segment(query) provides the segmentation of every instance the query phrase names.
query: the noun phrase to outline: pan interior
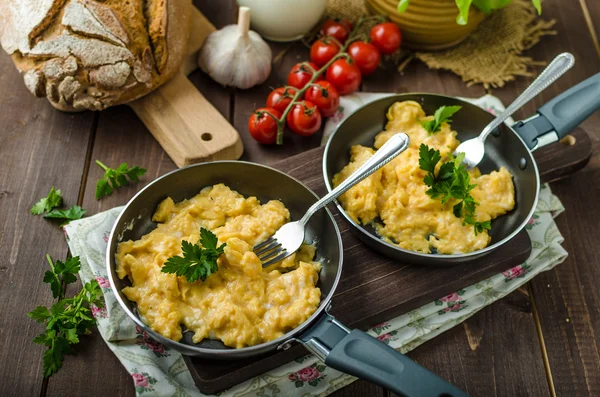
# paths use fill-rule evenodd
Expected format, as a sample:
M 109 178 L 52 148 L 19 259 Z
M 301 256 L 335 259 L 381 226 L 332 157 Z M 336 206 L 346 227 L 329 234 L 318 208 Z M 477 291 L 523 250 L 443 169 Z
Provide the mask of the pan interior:
M 316 195 L 299 182 L 285 174 L 268 167 L 237 161 L 239 162 L 219 162 L 200 164 L 175 171 L 158 179 L 138 193 L 129 203 L 115 225 L 109 244 L 108 254 L 109 270 L 116 287 L 115 291 L 129 310 L 137 315 L 135 304 L 128 300 L 121 291 L 126 286 L 131 284 L 128 279 L 121 280 L 117 278 L 114 256 L 119 241 L 136 240 L 154 229 L 158 224 L 151 222 L 151 217 L 160 202 L 169 195 L 176 202 L 193 197 L 204 187 L 216 184 L 223 183 L 246 197 L 255 196 L 263 203 L 273 199 L 280 199 L 289 210 L 292 220 L 300 219 L 309 207 L 317 200 Z M 321 290 L 321 303 L 314 315 L 296 330 L 304 326 L 321 311 L 330 299 L 339 277 L 342 247 L 338 229 L 329 211 L 319 211 L 311 219 L 307 226 L 306 241 L 317 244 L 316 260 L 323 264 L 317 285 Z M 191 332 L 186 332 L 180 343 L 199 348 L 222 349 L 229 351 L 237 351 L 255 348 L 265 344 L 243 349 L 233 349 L 225 346 L 222 342 L 206 339 L 197 345 L 191 342 Z M 176 343 L 153 333 L 156 339 L 165 342 Z
M 463 107 L 452 118 L 451 128 L 458 132 L 458 138 L 461 142 L 477 136 L 481 131 L 494 117 L 489 113 L 475 105 L 456 98 L 432 94 L 402 94 L 380 99 L 366 105 L 359 109 L 340 124 L 330 139 L 324 156 L 324 175 L 328 189 L 332 188 L 331 180 L 349 161 L 349 151 L 351 146 L 359 144 L 372 147 L 375 135 L 384 130 L 387 121 L 386 114 L 389 107 L 395 102 L 410 100 L 420 103 L 427 115 L 433 114 L 440 106 L 458 105 Z M 502 126 L 499 134 L 488 136 L 485 145 L 486 155 L 479 167 L 482 173 L 488 173 L 503 166 L 512 174 L 515 187 L 515 208 L 508 213 L 492 221 L 491 240 L 488 249 L 508 237 L 527 220 L 530 211 L 536 203 L 538 185 L 537 170 L 532 155 L 514 131 L 510 127 Z M 370 225 L 359 225 L 360 230 L 375 239 L 387 249 L 392 248 L 405 253 L 416 254 L 384 242 Z M 347 220 L 352 222 L 339 204 L 337 205 Z M 425 256 L 442 256 L 433 254 L 418 254 Z

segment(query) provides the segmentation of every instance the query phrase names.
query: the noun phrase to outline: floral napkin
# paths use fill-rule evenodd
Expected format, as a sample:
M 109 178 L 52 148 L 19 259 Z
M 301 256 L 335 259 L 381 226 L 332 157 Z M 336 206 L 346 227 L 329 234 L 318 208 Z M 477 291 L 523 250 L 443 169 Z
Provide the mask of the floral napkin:
M 65 227 L 67 241 L 73 255 L 81 258 L 80 276 L 83 283 L 96 278 L 102 289 L 106 304 L 105 308 L 93 308 L 99 331 L 109 347 L 131 375 L 137 396 L 203 396 L 196 387 L 181 354 L 154 341 L 130 320 L 120 308 L 107 279 L 104 259 L 109 233 L 122 208 L 118 207 L 71 223 Z M 483 308 L 515 290 L 543 271 L 551 269 L 566 258 L 567 253 L 561 246 L 563 239 L 553 219 L 565 209 L 547 185 L 542 185 L 539 202 L 536 210 L 526 227 L 532 242 L 532 253 L 526 262 L 478 283 L 440 298 L 422 307 L 373 327 L 367 332 L 404 353 L 413 349 L 465 320 Z M 353 382 L 356 378 L 328 367 L 310 354 L 269 372 L 242 383 L 217 395 L 229 397 L 325 396 Z M 340 112 L 329 120 L 325 128 L 324 142 L 338 123 L 355 109 L 365 103 L 385 95 L 360 93 L 342 98 Z M 492 112 L 503 109 L 502 103 L 495 97 L 487 95 L 471 101 Z

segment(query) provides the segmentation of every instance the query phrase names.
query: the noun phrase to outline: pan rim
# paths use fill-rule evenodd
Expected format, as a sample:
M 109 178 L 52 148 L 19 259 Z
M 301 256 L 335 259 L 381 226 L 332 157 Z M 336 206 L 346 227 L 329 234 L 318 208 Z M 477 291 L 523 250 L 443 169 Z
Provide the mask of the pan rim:
M 523 222 L 519 225 L 508 235 L 504 238 L 482 249 L 462 254 L 430 254 L 417 252 L 404 249 L 385 241 L 380 237 L 368 232 L 362 225 L 354 221 L 346 212 L 338 200 L 335 200 L 336 207 L 344 219 L 360 233 L 371 241 L 376 244 L 380 244 L 399 253 L 412 256 L 421 260 L 429 260 L 437 262 L 445 262 L 446 259 L 451 262 L 462 259 L 470 260 L 483 255 L 489 254 L 512 239 L 523 230 L 529 220 L 534 214 L 539 198 L 539 192 L 541 185 L 538 167 L 532 152 L 527 146 L 521 137 L 515 131 L 512 127 L 505 122 L 504 124 L 511 133 L 515 135 L 526 150 L 529 156 L 528 162 L 533 165 L 536 186 L 533 204 Z M 411 96 L 420 96 L 424 97 L 431 96 L 439 97 L 461 102 L 470 106 L 474 106 L 483 112 L 487 112 L 479 106 L 460 98 L 446 95 L 422 92 L 411 92 L 386 96 L 367 103 L 361 106 L 336 126 L 329 138 L 325 147 L 322 162 L 322 169 L 324 181 L 328 192 L 332 192 L 331 178 L 328 174 L 327 163 L 331 144 L 342 125 L 348 121 L 352 115 L 380 101 L 387 101 L 391 99 L 400 100 L 404 97 Z M 378 251 L 385 253 L 382 249 Z
M 221 349 L 201 347 L 182 343 L 165 337 L 153 330 L 128 308 L 113 278 L 112 263 L 118 242 L 116 229 L 128 207 L 142 196 L 146 190 L 159 181 L 179 172 L 190 168 L 199 167 L 215 164 L 229 164 L 233 163 L 237 165 L 262 167 L 281 174 L 297 183 L 313 195 L 316 200 L 321 199 L 316 193 L 302 182 L 286 173 L 269 166 L 246 161 L 232 160 L 218 160 L 204 163 L 193 164 L 174 170 L 157 178 L 145 186 L 132 197 L 122 209 L 115 221 L 110 233 L 105 255 L 105 260 L 107 275 L 115 298 L 120 306 L 134 323 L 140 326 L 156 340 L 165 345 L 171 347 L 185 355 L 208 356 L 218 359 L 231 359 L 251 356 L 273 350 L 279 346 L 285 345 L 288 341 L 293 340 L 294 336 L 306 330 L 328 307 L 338 286 L 341 277 L 343 264 L 343 245 L 341 233 L 333 215 L 328 208 L 324 208 L 335 230 L 339 252 L 338 269 L 330 290 L 326 297 L 322 299 L 316 311 L 302 323 L 277 339 L 256 345 L 241 348 Z M 190 355 L 190 351 L 196 353 Z

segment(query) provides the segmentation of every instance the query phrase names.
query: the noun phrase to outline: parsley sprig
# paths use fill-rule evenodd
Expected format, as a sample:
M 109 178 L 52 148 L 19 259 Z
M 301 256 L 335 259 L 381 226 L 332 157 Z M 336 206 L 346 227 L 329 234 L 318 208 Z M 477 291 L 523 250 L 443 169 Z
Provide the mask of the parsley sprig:
M 440 151 L 429 147 L 425 144 L 421 144 L 419 150 L 419 167 L 428 173 L 424 178 L 424 183 L 430 188 L 425 192 L 433 199 L 441 199 L 443 205 L 453 198 L 459 200 L 453 207 L 453 212 L 455 216 L 459 218 L 463 217 L 463 225 L 469 224 L 474 226 L 474 230 L 475 234 L 481 233 L 485 230 L 491 230 L 491 225 L 490 221 L 478 222 L 475 219 L 475 209 L 478 204 L 470 193 L 473 188 L 477 186 L 476 184 L 470 184 L 470 177 L 463 163 L 464 157 L 464 153 L 459 153 L 458 156 L 450 161 L 442 163 L 436 176 L 435 169 L 437 165 L 441 160 Z
M 61 206 L 62 202 L 61 190 L 57 189 L 56 191 L 53 185 L 50 191 L 47 196 L 39 200 L 30 210 L 33 215 L 40 215 L 46 212 L 50 212 L 55 208 Z
M 127 163 L 122 163 L 118 168 L 114 169 L 107 166 L 97 159 L 96 164 L 102 168 L 105 172 L 104 176 L 97 182 L 95 197 L 99 200 L 104 197 L 112 194 L 114 190 L 127 185 L 131 182 L 135 183 L 139 182 L 139 177 L 145 174 L 147 170 L 137 166 L 129 167 Z
M 430 120 L 420 121 L 421 124 L 430 135 L 436 132 L 440 131 L 442 123 L 445 122 L 451 123 L 449 122 L 453 121 L 449 118 L 462 108 L 460 106 L 442 106 L 438 108 L 434 114 L 434 119 Z
M 218 246 L 218 239 L 210 230 L 200 227 L 200 245 L 191 243 L 184 240 L 182 242 L 182 248 L 183 256 L 171 256 L 165 263 L 161 271 L 167 273 L 174 273 L 178 276 L 185 276 L 188 283 L 190 283 L 200 279 L 204 282 L 209 275 L 218 271 L 217 259 L 224 251 L 225 243 Z
M 64 263 L 57 260 L 54 264 L 51 257 L 47 255 L 51 270 L 46 272 L 43 281 L 49 284 L 54 298 L 59 300 L 49 308 L 40 305 L 27 315 L 38 323 L 43 323 L 47 326 L 45 331 L 32 340 L 36 343 L 44 345 L 48 348 L 43 355 L 43 373 L 46 378 L 59 370 L 66 354 L 72 353 L 71 345 L 79 343 L 79 335 L 88 334 L 95 323 L 91 310 L 92 305 L 99 307 L 103 306 L 101 290 L 96 280 L 86 283 L 77 295 L 71 298 L 64 298 L 63 283 L 68 284 L 76 282 L 76 274 L 80 268 L 80 262 L 79 257 L 68 258 Z
M 40 215 L 46 212 L 43 218 L 60 221 L 60 225 L 61 227 L 73 220 L 81 219 L 84 215 L 86 211 L 79 206 L 73 206 L 68 209 L 57 209 L 63 202 L 60 189 L 56 189 L 53 185 L 47 197 L 43 198 L 30 209 L 30 212 L 35 215 Z

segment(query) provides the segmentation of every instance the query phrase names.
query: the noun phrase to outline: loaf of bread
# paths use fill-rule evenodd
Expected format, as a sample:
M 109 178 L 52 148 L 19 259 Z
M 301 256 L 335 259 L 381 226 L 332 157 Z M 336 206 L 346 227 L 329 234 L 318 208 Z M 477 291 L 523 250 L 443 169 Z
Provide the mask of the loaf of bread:
M 189 30 L 189 17 L 191 9 L 191 0 L 0 0 L 0 39 L 3 48 L 12 58 L 16 66 L 23 76 L 26 87 L 37 97 L 47 97 L 51 104 L 60 110 L 71 111 L 88 109 L 97 110 L 131 101 L 152 91 L 168 80 L 179 69 L 185 54 Z

